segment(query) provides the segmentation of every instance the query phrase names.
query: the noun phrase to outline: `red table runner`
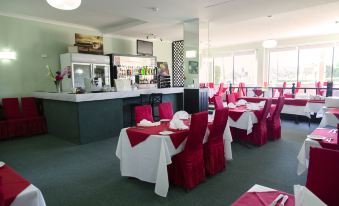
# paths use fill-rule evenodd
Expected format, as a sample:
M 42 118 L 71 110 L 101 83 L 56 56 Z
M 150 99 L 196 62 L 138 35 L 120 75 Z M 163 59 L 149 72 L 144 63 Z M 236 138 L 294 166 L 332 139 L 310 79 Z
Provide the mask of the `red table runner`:
M 319 128 L 315 130 L 310 134 L 313 135 L 319 135 L 325 137 L 326 137 L 326 139 L 319 141 L 320 145 L 324 148 L 329 149 L 334 149 L 339 150 L 338 139 L 338 131 L 335 132 L 337 133 L 331 132 L 335 129 L 327 128 Z M 330 142 L 326 140 L 330 139 L 328 138 L 331 138 Z
M 317 100 L 303 99 L 285 98 L 285 102 L 284 103 L 285 105 L 300 106 L 306 106 L 306 105 L 308 102 L 313 103 L 325 103 L 325 101 L 323 100 Z M 249 97 L 243 97 L 239 99 L 243 99 L 247 101 L 247 102 L 260 103 L 258 102 L 263 101 L 267 100 L 267 98 Z M 272 98 L 272 104 L 276 104 L 277 102 L 277 98 Z
M 20 193 L 30 185 L 31 184 L 27 180 L 22 177 L 7 165 L 4 165 L 4 166 L 0 168 L 0 176 L 1 178 L 0 189 L 3 193 L 4 206 L 10 206 L 12 203 Z
M 159 135 L 159 132 L 164 131 L 171 131 L 175 133 L 169 135 L 173 144 L 176 148 L 184 141 L 189 133 L 189 130 L 174 130 L 169 128 L 169 123 L 163 123 L 158 126 L 150 127 L 139 127 L 141 126 L 128 128 L 126 131 L 132 147 L 133 147 L 140 143 L 144 141 L 151 135 Z
M 238 120 L 244 112 L 248 111 L 246 106 L 240 106 L 235 108 L 229 109 L 229 117 L 234 121 L 238 121 Z M 252 110 L 249 112 L 254 112 L 254 113 L 259 121 L 259 118 L 260 120 L 263 110 L 264 109 L 259 109 L 261 110 Z
M 271 204 L 279 194 L 289 195 L 287 196 L 289 197 L 285 204 L 285 206 L 294 206 L 295 204 L 295 200 L 294 195 L 278 191 L 274 191 L 270 192 L 247 192 L 240 197 L 237 201 L 232 204 L 232 206 L 267 206 Z M 280 200 L 277 205 L 283 200 L 281 198 Z

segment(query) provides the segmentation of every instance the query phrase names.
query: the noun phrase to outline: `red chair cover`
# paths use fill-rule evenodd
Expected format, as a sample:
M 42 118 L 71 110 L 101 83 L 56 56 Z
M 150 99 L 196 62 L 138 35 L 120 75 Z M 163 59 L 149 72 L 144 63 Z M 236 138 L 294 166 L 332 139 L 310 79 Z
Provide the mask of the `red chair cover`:
M 271 115 L 267 120 L 267 126 L 268 138 L 272 140 L 280 139 L 281 137 L 281 126 L 280 115 L 284 105 L 285 98 L 280 96 L 274 110 L 271 114 Z
M 220 83 L 218 90 L 219 91 L 215 94 L 214 95 L 212 98 L 209 98 L 209 103 L 214 103 L 216 95 L 217 96 L 222 96 L 223 94 L 227 89 L 228 88 L 224 88 L 224 83 Z
M 252 144 L 260 146 L 267 143 L 267 117 L 271 107 L 272 101 L 272 99 L 267 99 L 264 107 L 261 114 L 260 115 L 256 115 L 258 119 L 258 123 L 254 124 L 252 130 L 251 134 L 247 134 L 247 130 L 237 129 L 236 134 L 236 138 L 238 138 L 246 142 L 248 142 Z
M 215 96 L 214 98 L 214 102 L 215 110 L 220 109 L 221 109 L 225 106 L 223 106 L 223 101 L 221 96 Z
M 316 90 L 316 95 L 318 95 L 323 96 L 323 95 L 325 91 L 326 90 L 321 90 L 322 86 L 321 82 L 319 81 L 320 82 L 316 82 L 315 85 L 317 89 Z
M 239 90 L 238 91 L 239 97 L 243 97 L 247 95 L 246 92 L 245 83 L 239 83 Z
M 208 88 L 214 88 L 214 83 L 210 82 L 209 84 L 208 82 Z
M 136 106 L 135 109 L 135 119 L 136 123 L 140 123 L 140 121 L 144 119 L 149 121 L 154 122 L 152 111 L 152 109 L 151 105 L 143 105 L 141 106 Z
M 301 88 L 301 83 L 302 82 L 298 81 L 296 86 L 295 93 L 296 95 L 298 93 L 300 88 Z
M 28 135 L 27 128 L 27 120 L 21 117 L 23 117 L 23 116 L 20 111 L 18 98 L 4 98 L 3 100 L 2 98 L 3 109 L 7 124 L 8 128 L 7 132 L 9 137 L 25 136 Z
M 0 178 L 0 206 L 4 206 L 5 200 L 4 201 L 3 187 L 2 188 L 3 182 L 1 175 Z
M 311 147 L 310 150 L 310 158 L 307 178 L 306 187 L 311 191 L 325 203 L 328 205 L 339 205 L 338 193 L 339 189 L 339 151 L 319 148 L 315 148 Z
M 233 94 L 227 94 L 226 97 L 227 104 L 231 103 L 231 102 L 235 104 L 236 102 L 235 94 L 231 93 Z
M 203 139 L 206 131 L 208 120 L 208 112 L 201 112 L 192 115 L 190 130 L 184 150 L 184 151 L 172 157 L 172 164 L 168 165 L 169 180 L 173 183 L 182 186 L 187 189 L 191 189 L 193 188 L 205 179 L 205 170 L 203 152 Z
M 173 110 L 172 103 L 170 102 L 163 102 L 165 103 L 160 103 L 158 107 L 159 109 L 159 115 L 160 119 L 172 119 L 173 117 Z
M 6 119 L 17 119 L 22 118 L 22 115 L 20 111 L 19 103 L 18 98 L 3 98 L 2 100 L 3 108 L 3 112 Z
M 30 135 L 42 134 L 47 132 L 47 126 L 45 118 L 43 116 L 39 115 L 36 103 L 35 98 L 31 97 L 24 97 L 20 100 L 22 100 L 22 105 L 23 115 L 27 121 L 27 134 Z
M 8 128 L 7 123 L 6 121 L 0 121 L 0 140 L 9 138 L 8 132 Z
M 225 160 L 225 156 L 223 136 L 225 128 L 227 123 L 228 115 L 228 108 L 221 108 L 223 109 L 218 109 L 216 110 L 214 119 L 213 124 L 209 127 L 210 133 L 208 138 L 208 142 L 204 144 L 204 158 L 206 171 L 207 175 L 213 175 L 224 170 L 226 165 Z

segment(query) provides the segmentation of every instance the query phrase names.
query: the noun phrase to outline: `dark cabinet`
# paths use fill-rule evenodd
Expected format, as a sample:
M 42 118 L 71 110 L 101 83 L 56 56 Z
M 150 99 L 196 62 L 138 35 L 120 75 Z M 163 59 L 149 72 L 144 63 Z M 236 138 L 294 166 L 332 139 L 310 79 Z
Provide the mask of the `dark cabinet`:
M 208 111 L 208 89 L 202 89 L 190 88 L 186 88 L 188 89 L 184 89 L 184 110 L 191 114 L 204 111 Z

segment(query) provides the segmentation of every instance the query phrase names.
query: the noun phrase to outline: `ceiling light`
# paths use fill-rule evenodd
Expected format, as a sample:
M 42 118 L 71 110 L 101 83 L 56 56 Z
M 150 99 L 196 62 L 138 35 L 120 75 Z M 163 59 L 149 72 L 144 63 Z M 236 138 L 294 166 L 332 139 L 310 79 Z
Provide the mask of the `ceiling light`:
M 0 59 L 5 60 L 12 60 L 16 59 L 16 54 L 15 52 L 7 51 L 3 51 L 1 52 L 0 53 Z
M 268 40 L 263 41 L 262 46 L 265 48 L 275 48 L 277 46 L 278 42 L 276 40 L 272 39 Z
M 81 0 L 47 0 L 47 3 L 53 7 L 58 9 L 65 10 L 73 10 L 79 7 L 81 3 Z

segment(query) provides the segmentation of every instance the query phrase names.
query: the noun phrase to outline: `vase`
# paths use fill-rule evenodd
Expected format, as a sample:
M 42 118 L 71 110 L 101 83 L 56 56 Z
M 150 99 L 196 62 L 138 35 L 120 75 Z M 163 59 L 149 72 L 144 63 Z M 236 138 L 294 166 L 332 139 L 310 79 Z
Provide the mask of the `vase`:
M 59 93 L 61 93 L 62 92 L 61 83 L 60 81 L 56 81 L 55 84 L 56 88 L 56 92 Z

